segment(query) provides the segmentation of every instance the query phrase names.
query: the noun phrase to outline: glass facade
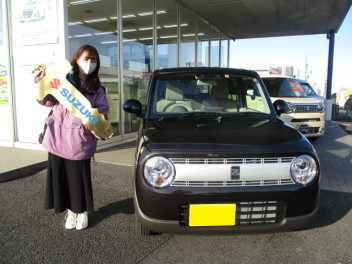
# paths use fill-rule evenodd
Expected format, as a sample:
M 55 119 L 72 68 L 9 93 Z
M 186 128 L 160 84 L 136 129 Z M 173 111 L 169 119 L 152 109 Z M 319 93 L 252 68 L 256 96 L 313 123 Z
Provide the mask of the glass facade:
M 173 0 L 87 0 L 83 1 L 73 0 L 59 1 L 53 0 L 33 1 L 32 13 L 24 12 L 23 5 L 29 1 L 1 0 L 0 10 L 2 18 L 0 22 L 0 47 L 2 55 L 0 64 L 1 69 L 14 69 L 15 75 L 6 77 L 15 82 L 13 86 L 14 104 L 4 99 L 0 102 L 9 102 L 7 108 L 0 105 L 0 115 L 11 120 L 13 125 L 7 130 L 2 129 L 0 133 L 0 146 L 4 140 L 36 144 L 38 132 L 42 130 L 44 120 L 48 111 L 29 98 L 34 98 L 27 87 L 34 82 L 29 72 L 36 66 L 53 57 L 61 57 L 70 60 L 77 49 L 84 44 L 90 44 L 98 50 L 101 62 L 100 79 L 106 90 L 110 108 L 109 119 L 113 128 L 114 136 L 107 144 L 134 137 L 138 129 L 139 119 L 122 111 L 123 102 L 129 99 L 137 99 L 145 105 L 149 79 L 152 72 L 157 69 L 176 67 L 209 66 L 219 67 L 228 67 L 228 40 L 213 26 L 177 1 Z M 11 25 L 5 25 L 13 30 L 9 43 L 13 43 L 10 48 L 4 48 L 4 13 L 11 18 Z M 10 84 L 8 88 L 0 87 L 9 96 L 11 89 Z M 4 9 L 4 3 L 9 3 L 9 8 Z M 27 105 L 33 112 L 27 110 L 22 105 Z M 28 126 L 35 128 L 28 132 Z M 11 66 L 6 64 L 9 57 Z M 31 118 L 34 110 L 35 118 Z

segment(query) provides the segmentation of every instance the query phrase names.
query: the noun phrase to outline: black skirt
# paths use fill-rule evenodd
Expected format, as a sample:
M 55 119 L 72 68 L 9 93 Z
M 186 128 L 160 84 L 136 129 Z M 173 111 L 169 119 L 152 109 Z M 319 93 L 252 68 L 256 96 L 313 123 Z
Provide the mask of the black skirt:
M 45 209 L 50 209 L 54 208 L 55 212 L 59 213 L 69 209 L 75 213 L 83 213 L 84 211 L 93 212 L 93 197 L 91 175 L 90 159 L 84 160 L 70 160 L 62 158 L 53 154 L 49 153 L 48 158 L 48 165 L 45 202 Z

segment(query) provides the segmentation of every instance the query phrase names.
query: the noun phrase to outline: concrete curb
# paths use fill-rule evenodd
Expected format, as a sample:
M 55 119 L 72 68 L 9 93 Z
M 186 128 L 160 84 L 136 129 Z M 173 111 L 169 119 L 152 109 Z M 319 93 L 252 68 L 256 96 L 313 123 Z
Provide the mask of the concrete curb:
M 44 162 L 41 162 L 26 166 L 16 169 L 2 173 L 0 173 L 0 183 L 6 182 L 18 179 L 24 177 L 30 176 L 32 174 L 36 172 L 44 169 L 47 168 L 47 161 L 42 161 Z

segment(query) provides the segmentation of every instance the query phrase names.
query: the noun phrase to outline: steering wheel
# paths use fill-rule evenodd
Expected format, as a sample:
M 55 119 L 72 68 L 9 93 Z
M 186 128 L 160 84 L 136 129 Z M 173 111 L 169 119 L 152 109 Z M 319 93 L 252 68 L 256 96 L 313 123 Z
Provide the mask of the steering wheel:
M 188 104 L 186 102 L 178 101 L 174 101 L 176 102 L 171 102 L 164 107 L 162 111 L 163 112 L 174 112 L 178 113 L 193 112 L 193 108 Z

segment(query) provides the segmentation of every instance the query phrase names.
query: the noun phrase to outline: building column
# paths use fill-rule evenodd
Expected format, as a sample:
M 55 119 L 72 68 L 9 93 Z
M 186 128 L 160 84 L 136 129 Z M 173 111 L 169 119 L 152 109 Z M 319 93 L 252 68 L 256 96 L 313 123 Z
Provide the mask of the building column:
M 332 101 L 331 97 L 332 85 L 333 62 L 334 51 L 335 31 L 331 30 L 327 37 L 329 40 L 329 51 L 328 60 L 327 79 L 327 84 L 325 110 L 325 119 L 327 120 L 331 120 L 332 112 Z

